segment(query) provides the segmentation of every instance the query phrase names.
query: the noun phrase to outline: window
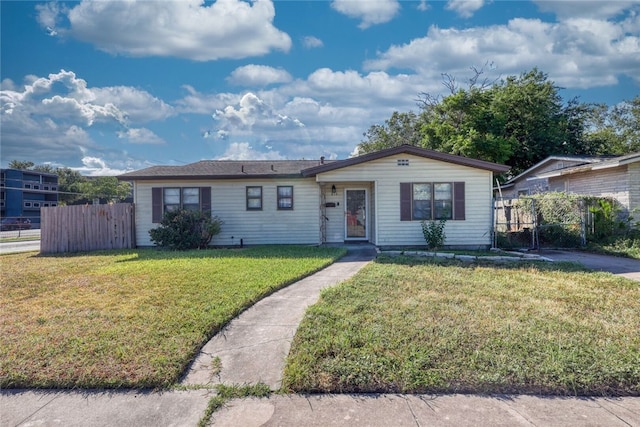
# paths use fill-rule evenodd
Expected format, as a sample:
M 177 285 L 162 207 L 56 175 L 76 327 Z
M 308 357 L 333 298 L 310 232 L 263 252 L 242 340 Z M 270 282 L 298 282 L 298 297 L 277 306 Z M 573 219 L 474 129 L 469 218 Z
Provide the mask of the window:
M 200 210 L 200 189 L 197 187 L 193 188 L 163 188 L 164 212 L 174 211 L 179 209 L 190 210 Z
M 163 212 L 167 212 L 176 210 L 180 209 L 180 188 L 163 188 L 163 202 L 164 206 L 163 208 Z
M 412 219 L 417 220 L 427 220 L 432 218 L 432 207 L 431 209 L 432 191 L 431 184 L 413 184 L 413 200 Z
M 400 183 L 400 211 L 401 221 L 424 220 L 444 219 L 451 220 L 465 220 L 465 182 L 450 182 L 448 183 Z
M 452 215 L 453 211 L 452 206 L 452 183 L 434 183 L 433 187 L 434 189 L 434 201 L 433 205 L 434 209 L 434 219 L 452 219 Z
M 200 209 L 200 205 L 199 188 L 182 188 L 182 209 L 189 210 L 194 210 L 196 211 Z
M 155 187 L 151 189 L 152 193 L 152 223 L 159 223 L 162 219 L 163 213 L 179 209 L 192 210 L 207 212 L 211 212 L 211 187 Z
M 277 204 L 278 210 L 293 210 L 293 186 L 277 186 Z
M 246 210 L 262 210 L 262 187 L 258 186 L 247 186 L 246 189 Z

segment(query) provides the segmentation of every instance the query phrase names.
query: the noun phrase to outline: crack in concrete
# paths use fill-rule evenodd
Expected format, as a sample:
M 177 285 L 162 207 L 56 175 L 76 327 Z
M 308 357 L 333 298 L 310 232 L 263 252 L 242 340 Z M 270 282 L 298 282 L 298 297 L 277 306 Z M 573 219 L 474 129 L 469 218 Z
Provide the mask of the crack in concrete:
M 404 399 L 414 420 L 416 424 L 416 426 L 421 427 L 421 425 L 417 416 L 413 409 L 409 398 L 405 397 L 404 398 Z
M 21 425 L 25 423 L 26 421 L 30 419 L 35 415 L 46 407 L 59 397 L 59 395 L 56 395 L 47 402 L 32 413 L 26 417 L 17 424 L 16 423 L 16 427 Z

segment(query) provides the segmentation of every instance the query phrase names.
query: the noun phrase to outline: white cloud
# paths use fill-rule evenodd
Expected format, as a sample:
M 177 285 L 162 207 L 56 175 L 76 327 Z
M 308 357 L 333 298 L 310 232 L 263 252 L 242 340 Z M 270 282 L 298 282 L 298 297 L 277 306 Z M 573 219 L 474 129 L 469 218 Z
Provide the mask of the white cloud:
M 261 65 L 250 64 L 248 65 L 236 68 L 227 79 L 228 82 L 236 85 L 249 86 L 266 86 L 270 84 L 291 82 L 292 78 L 291 75 L 284 69 Z
M 209 115 L 213 111 L 223 108 L 230 104 L 234 104 L 240 101 L 242 94 L 228 93 L 218 93 L 206 94 L 198 91 L 190 85 L 183 85 L 182 87 L 187 91 L 187 95 L 181 99 L 175 102 L 176 110 L 181 113 L 185 113 L 204 114 Z
M 68 10 L 51 6 L 38 7 L 38 21 L 45 27 L 53 28 L 51 24 L 60 22 L 62 16 L 69 21 L 68 29 L 57 26 L 54 30 L 61 36 L 70 37 L 93 44 L 99 49 L 110 53 L 137 56 L 163 56 L 184 58 L 199 61 L 206 61 L 227 58 L 236 59 L 267 54 L 274 50 L 289 51 L 292 39 L 286 34 L 273 26 L 275 11 L 273 3 L 269 0 L 260 0 L 251 3 L 239 0 L 219 0 L 207 6 L 203 0 L 160 1 L 131 0 L 127 1 L 84 1 Z
M 302 39 L 302 43 L 305 48 L 309 49 L 314 48 L 318 48 L 323 47 L 324 44 L 323 44 L 322 40 L 316 37 L 312 36 L 307 36 Z
M 222 156 L 219 157 L 218 160 L 280 160 L 284 158 L 278 151 L 258 151 L 252 148 L 252 146 L 247 142 L 235 142 L 230 144 Z
M 238 106 L 230 105 L 221 110 L 216 110 L 212 117 L 220 124 L 218 131 L 222 130 L 225 136 L 231 133 L 239 133 L 262 129 L 287 129 L 304 127 L 304 124 L 294 117 L 290 117 L 276 111 L 253 93 L 246 93 L 240 100 Z
M 120 110 L 126 112 L 126 116 L 129 123 L 142 123 L 150 121 L 167 119 L 175 114 L 174 108 L 156 97 L 145 91 L 126 86 L 112 86 L 114 87 L 92 88 L 91 91 L 94 97 L 94 102 L 101 104 L 112 104 L 117 105 Z
M 46 77 L 26 76 L 24 85 L 20 88 L 10 80 L 3 81 L 0 93 L 0 117 L 2 129 L 2 154 L 5 159 L 31 159 L 35 162 L 52 161 L 64 164 L 77 157 L 84 150 L 99 150 L 93 129 L 98 128 L 102 138 L 110 133 L 131 143 L 163 143 L 162 139 L 146 128 L 130 127 L 130 123 L 142 123 L 154 120 L 163 120 L 174 114 L 173 108 L 144 91 L 128 87 L 93 88 L 71 71 L 62 70 Z
M 146 128 L 132 128 L 125 131 L 116 132 L 119 138 L 128 140 L 128 142 L 135 144 L 166 144 L 166 142 L 152 131 Z
M 478 10 L 484 6 L 486 0 L 448 0 L 446 7 L 447 10 L 451 10 L 455 12 L 462 17 L 467 18 L 471 17 Z
M 338 99 L 342 105 L 366 105 L 370 107 L 373 100 L 397 103 L 399 99 L 406 96 L 411 100 L 420 90 L 420 86 L 424 84 L 423 80 L 403 74 L 391 75 L 382 71 L 376 71 L 363 75 L 354 70 L 340 71 L 334 71 L 328 68 L 321 68 L 309 75 L 306 81 L 299 85 L 293 86 L 299 95 L 309 95 L 319 97 L 323 99 Z
M 471 28 L 463 30 L 431 27 L 425 37 L 416 39 L 404 45 L 391 47 L 386 51 L 379 54 L 377 59 L 366 62 L 364 66 L 367 70 L 410 69 L 424 77 L 437 78 L 443 72 L 459 75 L 466 75 L 469 66 L 482 64 L 489 60 L 497 64 L 502 75 L 513 75 L 537 67 L 549 74 L 550 78 L 561 86 L 571 88 L 585 88 L 615 84 L 619 75 L 625 74 L 635 79 L 640 73 L 640 38 L 637 33 L 624 32 L 625 24 L 593 19 L 575 19 L 557 23 L 548 23 L 535 19 L 516 18 L 503 25 Z
M 420 1 L 417 7 L 418 10 L 423 12 L 429 10 L 430 8 L 426 0 L 420 0 Z
M 18 89 L 17 85 L 10 79 L 8 78 L 4 78 L 0 83 L 0 90 L 13 91 L 17 91 Z
M 81 159 L 83 166 L 79 167 L 73 167 L 70 169 L 77 171 L 83 175 L 90 176 L 114 176 L 122 174 L 132 170 L 132 168 L 121 169 L 117 169 L 107 165 L 107 162 L 101 158 L 90 156 L 85 156 Z
M 627 10 L 634 9 L 638 9 L 639 5 L 637 1 L 629 0 L 604 1 L 582 0 L 565 0 L 561 1 L 553 0 L 534 0 L 541 11 L 555 13 L 560 19 L 581 17 L 585 18 L 604 19 L 614 18 Z
M 362 20 L 358 27 L 362 29 L 365 29 L 371 26 L 388 22 L 394 18 L 400 9 L 400 3 L 396 0 L 335 0 L 331 3 L 331 7 L 337 11 L 349 17 Z
M 39 4 L 35 6 L 37 13 L 38 11 L 37 19 L 38 23 L 47 30 L 49 35 L 54 36 L 58 34 L 56 28 L 61 17 L 65 12 L 66 8 L 62 4 L 55 2 L 49 2 L 51 3 Z

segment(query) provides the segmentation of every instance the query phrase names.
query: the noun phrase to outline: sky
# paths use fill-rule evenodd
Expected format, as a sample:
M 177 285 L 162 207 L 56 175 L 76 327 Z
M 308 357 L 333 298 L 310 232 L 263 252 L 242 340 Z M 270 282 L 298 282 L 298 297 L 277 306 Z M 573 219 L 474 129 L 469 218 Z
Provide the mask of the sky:
M 491 82 L 538 68 L 560 87 L 562 98 L 613 105 L 640 94 L 640 1 L 517 1 L 483 0 L 413 1 L 377 0 L 289 1 L 192 0 L 44 2 L 0 1 L 0 164 L 5 168 L 12 159 L 75 169 L 86 175 L 114 175 L 155 165 L 181 165 L 205 159 L 251 160 L 349 158 L 372 124 L 382 124 L 395 112 L 417 111 L 420 94 L 447 95 L 441 74 L 451 75 L 464 88 L 476 68 Z

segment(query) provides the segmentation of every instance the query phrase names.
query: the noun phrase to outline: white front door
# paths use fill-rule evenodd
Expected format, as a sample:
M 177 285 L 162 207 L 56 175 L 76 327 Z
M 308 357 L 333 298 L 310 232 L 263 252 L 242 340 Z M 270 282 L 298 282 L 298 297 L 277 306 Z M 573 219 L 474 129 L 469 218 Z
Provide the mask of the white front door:
M 366 189 L 345 189 L 345 240 L 367 240 L 368 236 L 367 223 L 368 219 L 367 204 L 367 193 Z

